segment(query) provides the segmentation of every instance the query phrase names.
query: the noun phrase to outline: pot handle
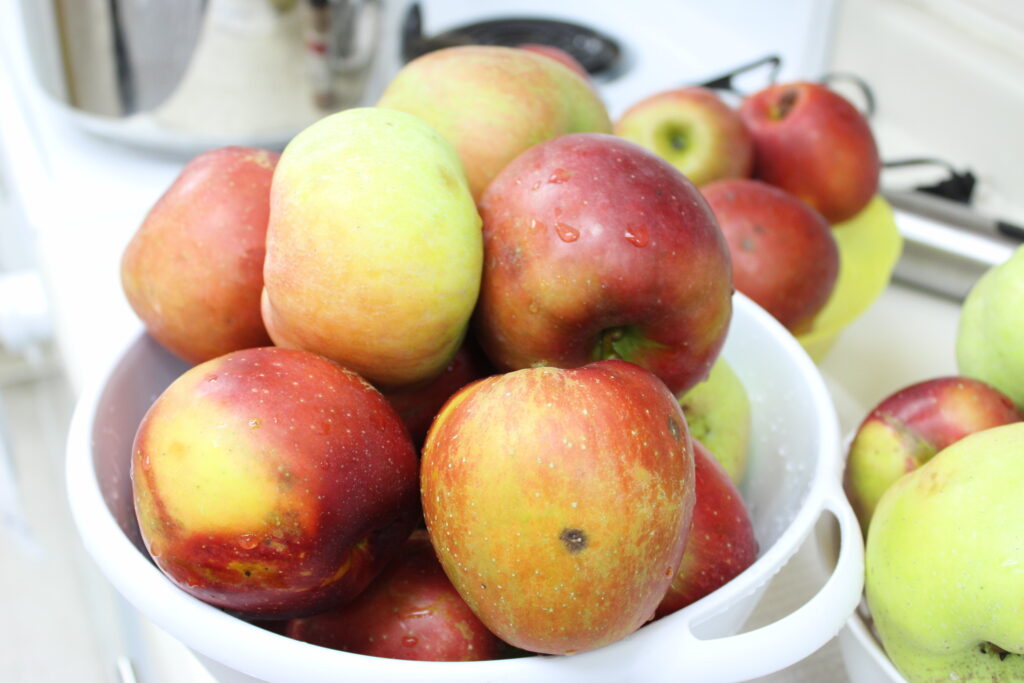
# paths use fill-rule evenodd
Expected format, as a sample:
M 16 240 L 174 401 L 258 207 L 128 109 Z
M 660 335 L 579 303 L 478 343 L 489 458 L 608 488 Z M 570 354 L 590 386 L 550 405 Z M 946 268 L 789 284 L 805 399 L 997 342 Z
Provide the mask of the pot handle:
M 838 521 L 840 542 L 838 558 L 833 572 L 816 594 L 796 610 L 772 623 L 748 632 L 707 640 L 697 638 L 692 631 L 692 624 L 687 623 L 683 633 L 674 633 L 675 646 L 671 649 L 691 655 L 687 659 L 665 667 L 661 674 L 665 679 L 732 682 L 747 680 L 779 671 L 809 656 L 837 634 L 858 605 L 863 591 L 864 573 L 864 545 L 859 522 L 839 485 L 834 485 L 824 496 L 820 509 L 829 511 Z

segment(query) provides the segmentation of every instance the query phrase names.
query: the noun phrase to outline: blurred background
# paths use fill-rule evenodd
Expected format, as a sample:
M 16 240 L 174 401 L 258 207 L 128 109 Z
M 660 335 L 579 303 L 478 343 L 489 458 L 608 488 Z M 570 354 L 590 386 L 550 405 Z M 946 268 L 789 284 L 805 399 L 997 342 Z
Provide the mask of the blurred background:
M 0 622 L 0 681 L 202 681 L 210 678 L 186 651 L 143 620 L 108 587 L 81 547 L 66 504 L 63 469 L 65 438 L 76 397 L 139 326 L 121 293 L 117 270 L 121 251 L 149 208 L 192 154 L 229 143 L 281 148 L 299 130 L 332 110 L 372 103 L 392 74 L 411 56 L 457 41 L 549 43 L 568 50 L 587 66 L 613 117 L 643 97 L 671 87 L 700 83 L 754 64 L 732 82 L 742 94 L 777 80 L 826 79 L 869 114 L 885 162 L 881 187 L 893 203 L 905 244 L 894 282 L 872 308 L 847 331 L 821 365 L 846 430 L 895 386 L 955 370 L 951 351 L 959 302 L 979 275 L 1020 244 L 1013 228 L 1024 225 L 1024 172 L 1019 161 L 1024 117 L 1024 4 L 993 0 L 758 0 L 587 2 L 335 0 L 5 0 L 0 3 L 0 600 L 8 616 Z M 807 582 L 798 560 L 775 583 L 753 622 L 801 604 L 818 586 Z M 834 641 L 807 661 L 771 680 L 846 681 L 842 660 Z M 778 57 L 777 74 L 762 60 Z

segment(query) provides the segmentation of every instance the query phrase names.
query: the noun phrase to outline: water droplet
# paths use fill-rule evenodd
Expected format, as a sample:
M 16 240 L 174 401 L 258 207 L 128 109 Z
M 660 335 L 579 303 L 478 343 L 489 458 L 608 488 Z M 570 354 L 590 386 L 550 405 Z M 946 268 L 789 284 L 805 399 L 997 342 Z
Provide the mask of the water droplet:
M 413 647 L 418 644 L 418 640 L 416 637 L 409 635 L 402 637 L 402 645 L 409 647 Z
M 535 191 L 539 189 L 541 185 L 541 181 L 537 180 L 531 187 L 531 191 Z
M 580 235 L 579 231 L 575 228 L 564 223 L 557 223 L 555 229 L 559 237 L 563 242 L 570 243 L 576 241 Z
M 238 546 L 245 550 L 253 550 L 259 543 L 259 539 L 255 535 L 246 533 L 239 537 Z
M 632 244 L 637 247 L 645 247 L 649 242 L 649 233 L 646 227 L 642 226 L 628 226 L 623 236 Z
M 563 183 L 569 180 L 572 174 L 563 168 L 557 168 L 552 173 L 548 179 L 547 183 L 558 184 Z
M 413 618 L 428 617 L 433 616 L 433 611 L 428 608 L 416 608 L 418 609 L 407 610 L 403 615 L 404 618 Z

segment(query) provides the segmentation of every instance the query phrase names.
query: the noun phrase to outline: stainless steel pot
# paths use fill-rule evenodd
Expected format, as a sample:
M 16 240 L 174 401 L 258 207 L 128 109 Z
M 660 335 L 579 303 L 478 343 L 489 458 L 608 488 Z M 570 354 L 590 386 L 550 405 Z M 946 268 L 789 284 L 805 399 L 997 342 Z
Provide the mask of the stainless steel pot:
M 23 0 L 25 15 L 34 12 L 37 27 L 49 28 L 49 41 L 40 30 L 42 50 L 51 49 L 55 75 L 45 88 L 76 120 L 95 132 L 152 146 L 195 148 L 224 144 L 280 145 L 326 113 L 375 101 L 379 89 L 399 66 L 399 26 L 407 3 L 395 0 L 50 0 L 51 5 L 35 0 Z

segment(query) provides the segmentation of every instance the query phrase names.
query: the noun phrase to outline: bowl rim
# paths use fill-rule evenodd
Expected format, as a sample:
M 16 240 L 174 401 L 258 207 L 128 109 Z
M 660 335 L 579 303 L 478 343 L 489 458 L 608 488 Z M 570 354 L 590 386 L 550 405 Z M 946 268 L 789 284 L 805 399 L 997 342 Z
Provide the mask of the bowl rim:
M 140 327 L 126 339 L 108 365 L 82 390 L 69 428 L 66 459 L 67 494 L 76 526 L 88 552 L 114 586 L 147 618 L 190 648 L 233 669 L 269 680 L 330 680 L 340 671 L 359 680 L 406 680 L 410 678 L 477 681 L 487 679 L 593 679 L 620 674 L 635 665 L 637 638 L 646 640 L 640 650 L 649 655 L 657 643 L 659 658 L 686 649 L 686 641 L 695 641 L 697 652 L 709 653 L 729 670 L 716 672 L 716 680 L 739 680 L 780 670 L 809 655 L 837 634 L 857 605 L 862 587 L 853 577 L 863 578 L 863 559 L 854 546 L 863 547 L 858 527 L 848 535 L 845 524 L 839 563 L 817 598 L 831 586 L 830 597 L 841 596 L 842 605 L 829 605 L 826 624 L 816 623 L 812 633 L 801 633 L 784 647 L 769 648 L 757 657 L 736 657 L 732 645 L 741 642 L 760 645 L 778 635 L 773 627 L 788 619 L 806 628 L 809 615 L 803 608 L 774 624 L 740 634 L 713 639 L 698 639 L 691 629 L 765 586 L 806 540 L 826 508 L 841 520 L 853 514 L 841 490 L 841 457 L 838 419 L 822 376 L 799 342 L 765 311 L 740 293 L 735 293 L 735 308 L 769 331 L 796 366 L 814 401 L 820 444 L 804 502 L 777 539 L 750 567 L 723 587 L 683 609 L 603 648 L 567 657 L 536 656 L 475 662 L 427 662 L 379 658 L 334 650 L 297 641 L 236 618 L 185 593 L 165 578 L 158 568 L 128 539 L 105 503 L 91 458 L 92 429 L 98 405 L 109 379 L 132 346 L 144 335 Z M 699 665 L 693 668 L 699 680 L 709 680 Z M 723 649 L 733 655 L 722 660 Z M 836 579 L 843 564 L 843 578 Z M 216 654 L 209 652 L 216 642 Z

